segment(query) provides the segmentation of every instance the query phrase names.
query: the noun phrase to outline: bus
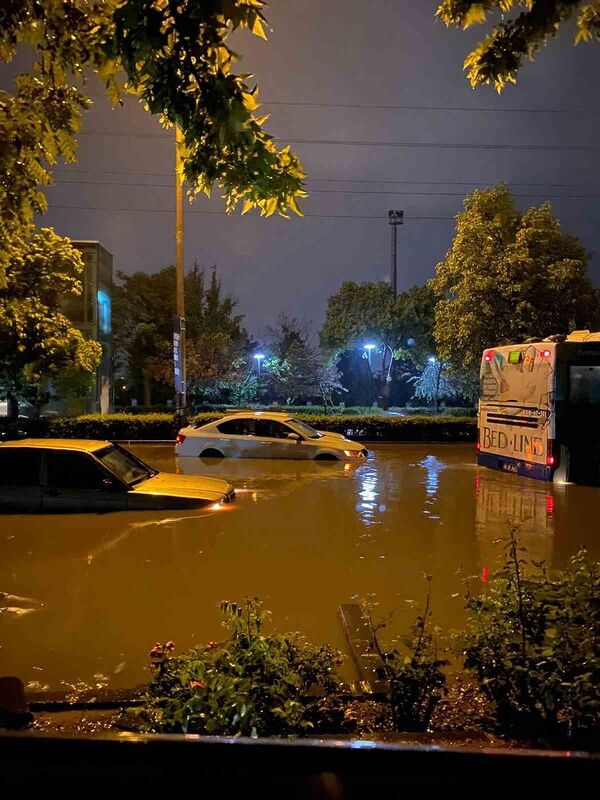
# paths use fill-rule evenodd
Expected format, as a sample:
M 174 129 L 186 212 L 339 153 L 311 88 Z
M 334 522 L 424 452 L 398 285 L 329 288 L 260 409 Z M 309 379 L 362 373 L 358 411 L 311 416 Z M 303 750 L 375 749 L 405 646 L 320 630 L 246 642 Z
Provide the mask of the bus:
M 577 331 L 562 340 L 558 337 L 487 349 L 482 356 L 480 375 L 480 393 L 478 409 L 477 460 L 479 465 L 547 481 L 600 484 L 600 333 Z

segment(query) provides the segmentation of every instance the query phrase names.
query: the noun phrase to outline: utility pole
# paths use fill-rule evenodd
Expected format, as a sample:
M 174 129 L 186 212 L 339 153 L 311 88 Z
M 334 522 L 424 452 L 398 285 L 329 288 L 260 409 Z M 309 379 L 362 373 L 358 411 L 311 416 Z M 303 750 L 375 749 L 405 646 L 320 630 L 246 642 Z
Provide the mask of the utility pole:
M 389 223 L 391 227 L 391 254 L 390 277 L 390 282 L 394 297 L 397 297 L 397 226 L 403 224 L 404 210 L 389 210 L 388 215 Z
M 179 412 L 184 412 L 187 403 L 186 390 L 186 337 L 185 314 L 184 280 L 183 241 L 183 169 L 180 150 L 183 143 L 183 139 L 180 127 L 176 123 L 175 128 L 175 188 L 176 210 L 176 229 L 175 233 L 176 247 L 176 315 L 173 340 L 176 407 Z

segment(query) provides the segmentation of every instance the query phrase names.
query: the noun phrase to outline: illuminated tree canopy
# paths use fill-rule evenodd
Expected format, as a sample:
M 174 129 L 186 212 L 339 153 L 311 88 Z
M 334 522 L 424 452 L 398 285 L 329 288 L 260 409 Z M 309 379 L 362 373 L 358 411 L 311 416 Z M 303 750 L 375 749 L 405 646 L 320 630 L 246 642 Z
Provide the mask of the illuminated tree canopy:
M 83 394 L 93 382 L 94 374 L 101 357 L 101 344 L 86 338 L 61 311 L 61 304 L 65 297 L 82 294 L 81 276 L 84 266 L 81 255 L 68 240 L 58 236 L 50 229 L 43 229 L 27 241 L 14 236 L 8 249 L 9 263 L 6 273 L 6 286 L 0 289 L 0 392 L 14 401 L 19 395 L 38 405 L 48 400 L 51 381 L 55 389 L 68 385 L 70 390 Z
M 489 13 L 498 12 L 502 13 L 502 19 L 468 56 L 464 64 L 471 86 L 492 83 L 499 93 L 507 83 L 516 83 L 517 74 L 525 59 L 532 60 L 536 53 L 554 37 L 565 23 L 575 17 L 577 27 L 576 42 L 600 41 L 600 0 L 516 0 L 443 0 L 437 11 L 437 16 L 448 26 L 467 28 L 475 24 L 486 22 Z M 515 9 L 522 9 L 516 16 L 509 18 L 504 16 Z
M 500 185 L 474 192 L 465 199 L 463 211 L 457 215 L 456 235 L 445 259 L 436 266 L 436 276 L 430 283 L 437 296 L 434 333 L 439 357 L 456 369 L 472 369 L 478 367 L 484 348 L 522 342 L 531 337 L 541 338 L 556 334 L 566 334 L 575 329 L 596 328 L 600 323 L 600 292 L 592 284 L 587 274 L 588 255 L 576 237 L 564 233 L 548 202 L 519 213 L 507 186 Z
M 228 44 L 229 34 L 242 28 L 265 39 L 264 0 L 63 0 L 4 0 L 0 5 L 0 59 L 8 63 L 23 44 L 33 48 L 35 59 L 31 72 L 18 78 L 15 95 L 0 91 L 0 236 L 6 236 L 19 225 L 30 224 L 35 213 L 45 210 L 46 202 L 40 188 L 51 182 L 49 169 L 60 158 L 72 163 L 76 158 L 76 137 L 84 110 L 90 105 L 84 80 L 91 70 L 102 80 L 113 103 L 118 105 L 125 91 L 138 96 L 144 107 L 167 127 L 180 126 L 183 136 L 183 167 L 191 195 L 220 186 L 229 212 L 241 202 L 243 212 L 257 207 L 263 215 L 299 210 L 296 199 L 303 196 L 303 172 L 297 156 L 287 147 L 279 150 L 262 126 L 267 118 L 254 115 L 258 105 L 257 90 L 247 82 L 252 77 L 232 71 L 238 57 Z

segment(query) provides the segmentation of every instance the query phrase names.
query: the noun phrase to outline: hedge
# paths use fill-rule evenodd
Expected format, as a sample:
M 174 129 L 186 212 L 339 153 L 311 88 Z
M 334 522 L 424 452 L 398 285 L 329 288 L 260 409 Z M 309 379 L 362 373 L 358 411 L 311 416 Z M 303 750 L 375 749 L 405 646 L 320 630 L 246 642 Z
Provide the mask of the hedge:
M 257 406 L 252 410 L 277 411 L 284 411 L 294 415 L 327 416 L 345 416 L 349 415 L 374 416 L 385 415 L 383 409 L 364 406 L 347 406 L 295 405 Z M 413 407 L 391 407 L 390 412 L 411 416 L 447 416 L 472 417 L 476 415 L 476 407 L 443 407 L 436 413 L 434 406 L 415 406 Z M 166 405 L 146 406 L 134 406 L 118 407 L 116 412 L 140 415 L 151 413 L 174 413 L 174 408 Z M 198 405 L 193 413 L 216 412 L 224 413 L 234 411 L 245 410 L 233 405 L 215 404 Z
M 426 416 L 395 417 L 342 415 L 298 415 L 297 419 L 302 419 L 318 429 L 340 433 L 355 439 L 368 441 L 415 442 L 474 442 L 476 427 L 474 418 L 441 416 L 436 417 Z M 78 417 L 50 417 L 27 421 L 27 432 L 29 436 L 127 440 L 173 440 L 180 426 L 173 414 L 158 413 L 142 415 L 120 414 L 106 415 L 86 415 Z M 223 416 L 218 412 L 203 412 L 190 418 L 190 423 L 200 425 Z

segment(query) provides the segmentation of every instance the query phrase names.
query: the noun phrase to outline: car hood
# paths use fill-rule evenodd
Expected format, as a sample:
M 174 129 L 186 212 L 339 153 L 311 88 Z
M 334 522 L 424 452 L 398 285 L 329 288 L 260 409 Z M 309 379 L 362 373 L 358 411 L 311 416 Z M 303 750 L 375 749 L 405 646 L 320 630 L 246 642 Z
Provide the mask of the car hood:
M 347 450 L 357 450 L 359 451 L 364 449 L 363 445 L 347 438 L 342 434 L 325 431 L 318 431 L 322 436 L 322 438 L 312 441 L 317 441 L 319 444 L 326 445 L 328 444 L 339 448 L 342 447 Z
M 130 492 L 137 494 L 154 495 L 161 495 L 218 502 L 224 498 L 232 489 L 232 484 L 222 479 L 200 476 L 192 476 L 167 473 L 160 473 L 130 488 Z

